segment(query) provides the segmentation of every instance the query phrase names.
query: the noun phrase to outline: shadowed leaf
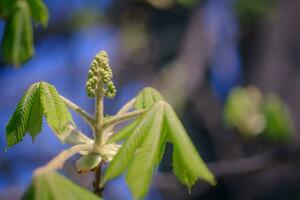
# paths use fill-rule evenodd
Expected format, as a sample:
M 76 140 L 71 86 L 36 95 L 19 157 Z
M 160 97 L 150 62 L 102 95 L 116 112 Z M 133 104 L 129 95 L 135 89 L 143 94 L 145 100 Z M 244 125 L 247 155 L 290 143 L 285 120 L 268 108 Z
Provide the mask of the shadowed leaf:
M 8 20 L 6 24 L 2 44 L 2 51 L 5 62 L 11 63 L 17 66 L 24 63 L 34 55 L 33 39 L 32 26 L 30 10 L 27 1 L 17 1 L 14 5 Z
M 102 199 L 89 191 L 75 184 L 63 176 L 55 172 L 50 172 L 48 173 L 34 176 L 32 183 L 22 198 L 22 200 L 99 200 Z
M 48 10 L 46 6 L 42 0 L 27 0 L 30 8 L 32 19 L 33 17 L 34 21 L 40 23 L 45 27 L 47 26 L 48 18 Z

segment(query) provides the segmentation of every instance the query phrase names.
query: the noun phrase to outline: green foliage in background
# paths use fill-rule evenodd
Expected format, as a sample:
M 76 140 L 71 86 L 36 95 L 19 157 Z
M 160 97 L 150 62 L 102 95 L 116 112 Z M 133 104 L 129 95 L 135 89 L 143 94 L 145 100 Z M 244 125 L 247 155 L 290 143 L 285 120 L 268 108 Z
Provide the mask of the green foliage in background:
M 27 131 L 34 139 L 41 131 L 42 119 L 44 115 L 48 124 L 59 139 L 64 143 L 71 144 L 70 148 L 63 151 L 44 166 L 36 170 L 32 184 L 23 199 L 95 199 L 93 195 L 70 182 L 53 171 L 62 168 L 65 161 L 77 153 L 81 155 L 76 164 L 79 173 L 95 171 L 99 174 L 102 165 L 109 165 L 103 177 L 96 180 L 94 185 L 95 191 L 101 191 L 107 182 L 125 173 L 127 183 L 135 199 L 143 199 L 149 191 L 153 176 L 163 157 L 166 143 L 171 143 L 173 147 L 172 165 L 174 173 L 182 184 L 186 185 L 190 190 L 197 180 L 201 179 L 213 185 L 217 184 L 215 178 L 205 164 L 173 109 L 157 90 L 149 87 L 145 88 L 134 98 L 127 103 L 113 116 L 105 117 L 103 103 L 104 97 L 111 98 L 117 94 L 112 79 L 113 77 L 109 63 L 108 55 L 104 50 L 96 55 L 91 64 L 86 85 L 87 96 L 95 99 L 95 114 L 92 116 L 75 104 L 58 93 L 55 87 L 45 82 L 33 83 L 25 93 L 7 125 L 6 133 L 7 145 L 10 147 L 21 142 Z M 94 138 L 91 139 L 77 129 L 68 110 L 68 107 L 78 113 L 92 129 Z M 131 119 L 135 119 L 119 131 L 114 128 L 118 125 Z
M 241 23 L 251 23 L 256 22 L 262 19 L 267 15 L 269 14 L 272 9 L 272 0 L 236 0 L 235 3 L 235 11 Z
M 278 95 L 274 94 L 268 94 L 264 96 L 261 93 L 258 89 L 252 86 L 244 87 L 245 88 L 238 87 L 232 90 L 224 106 L 224 119 L 226 124 L 230 127 L 235 128 L 245 137 L 252 137 L 260 135 L 268 140 L 275 141 L 289 141 L 293 134 L 294 130 L 293 125 L 289 111 L 286 104 L 282 101 Z
M 199 3 L 199 0 L 143 0 L 146 2 L 150 4 L 154 7 L 158 9 L 169 9 L 173 7 L 179 6 L 187 8 L 191 8 Z
M 18 66 L 24 63 L 30 59 L 34 55 L 33 32 L 33 23 L 40 24 L 46 27 L 48 20 L 48 11 L 46 6 L 42 0 L 0 0 L 0 15 L 6 22 L 4 33 L 2 40 L 1 47 L 1 53 L 5 62 Z
M 289 110 L 286 104 L 282 101 L 278 95 L 274 94 L 267 94 L 265 100 L 263 107 L 263 112 L 265 116 L 266 120 L 266 125 L 263 136 L 268 139 L 277 141 L 284 140 L 290 140 L 294 131 L 294 127 Z

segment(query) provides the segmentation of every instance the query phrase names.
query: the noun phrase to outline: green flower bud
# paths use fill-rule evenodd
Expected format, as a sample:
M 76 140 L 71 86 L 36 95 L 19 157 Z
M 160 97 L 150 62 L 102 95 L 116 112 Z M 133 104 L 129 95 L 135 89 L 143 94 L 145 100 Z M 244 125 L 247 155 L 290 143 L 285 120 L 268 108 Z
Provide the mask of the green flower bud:
M 113 74 L 109 64 L 109 60 L 108 55 L 105 51 L 100 51 L 94 58 L 91 63 L 90 68 L 88 72 L 88 78 L 86 82 L 86 92 L 89 97 L 94 97 L 96 92 L 97 91 L 101 92 L 101 91 L 105 93 L 103 94 L 109 98 L 110 98 L 114 97 L 116 93 L 116 90 L 114 85 L 112 81 Z M 97 90 L 97 87 L 101 87 L 99 88 Z

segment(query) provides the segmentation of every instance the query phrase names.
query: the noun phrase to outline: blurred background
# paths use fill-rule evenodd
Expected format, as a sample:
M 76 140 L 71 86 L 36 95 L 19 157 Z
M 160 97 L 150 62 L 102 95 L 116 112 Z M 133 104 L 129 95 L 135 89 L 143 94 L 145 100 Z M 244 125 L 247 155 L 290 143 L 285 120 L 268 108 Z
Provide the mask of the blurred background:
M 94 105 L 86 96 L 84 87 L 88 68 L 94 55 L 100 50 L 105 50 L 109 53 L 118 95 L 112 100 L 106 100 L 105 106 L 107 114 L 113 114 L 127 101 L 136 95 L 141 88 L 151 85 L 158 89 L 175 108 L 199 152 L 217 178 L 219 184 L 213 188 L 200 181 L 193 187 L 191 196 L 172 174 L 171 158 L 172 148 L 167 146 L 166 154 L 154 179 L 152 188 L 147 198 L 163 200 L 200 199 L 248 200 L 257 199 L 300 199 L 300 144 L 298 130 L 300 130 L 300 61 L 300 0 L 128 0 L 70 0 L 63 2 L 59 0 L 45 0 L 50 15 L 48 28 L 34 27 L 34 34 L 36 52 L 34 57 L 20 68 L 14 68 L 0 60 L 0 150 L 0 200 L 18 200 L 30 183 L 33 170 L 42 165 L 67 146 L 61 144 L 51 132 L 47 124 L 34 143 L 28 135 L 23 142 L 5 152 L 5 127 L 19 100 L 29 85 L 38 81 L 45 80 L 56 86 L 60 93 L 92 113 Z M 104 192 L 105 199 L 132 199 L 122 177 L 109 183 Z M 92 188 L 93 174 L 77 175 L 75 167 L 76 157 L 67 162 L 63 170 L 64 174 L 87 188 Z M 79 129 L 91 135 L 89 128 L 74 114 L 75 120 Z M 242 96 L 235 95 L 230 91 L 238 86 L 245 90 Z M 0 21 L 0 35 L 4 34 L 4 21 Z M 264 102 L 274 102 L 269 106 L 263 106 Z M 261 137 L 261 132 L 268 132 L 265 137 Z M 236 108 L 236 102 L 242 102 L 240 107 Z

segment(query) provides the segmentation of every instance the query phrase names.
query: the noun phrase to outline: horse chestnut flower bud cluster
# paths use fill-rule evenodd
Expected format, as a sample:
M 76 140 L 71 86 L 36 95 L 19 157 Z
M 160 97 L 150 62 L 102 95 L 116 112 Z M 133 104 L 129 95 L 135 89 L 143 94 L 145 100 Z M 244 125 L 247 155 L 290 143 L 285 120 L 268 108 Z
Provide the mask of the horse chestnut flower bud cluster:
M 109 65 L 109 60 L 108 55 L 106 51 L 100 51 L 94 58 L 91 64 L 90 68 L 88 72 L 88 78 L 86 82 L 86 90 L 88 97 L 92 98 L 95 97 L 96 92 L 99 88 L 103 95 L 109 98 L 113 98 L 116 94 L 116 89 L 113 82 L 112 83 L 112 78 L 113 76 L 112 71 Z

